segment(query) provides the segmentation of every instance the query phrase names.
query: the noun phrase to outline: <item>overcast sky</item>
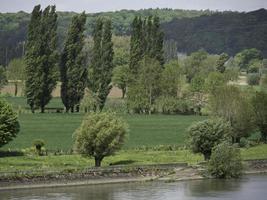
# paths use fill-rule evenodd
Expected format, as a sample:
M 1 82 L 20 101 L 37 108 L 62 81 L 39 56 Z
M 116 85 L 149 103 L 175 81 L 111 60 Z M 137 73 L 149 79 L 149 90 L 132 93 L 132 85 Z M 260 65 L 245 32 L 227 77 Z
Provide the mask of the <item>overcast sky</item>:
M 194 9 L 198 10 L 202 9 L 219 10 L 249 11 L 254 10 L 261 8 L 267 9 L 267 0 L 0 0 L 0 12 L 16 12 L 22 10 L 27 12 L 31 12 L 34 5 L 40 4 L 44 7 L 48 5 L 56 5 L 58 11 L 71 11 L 80 12 L 84 10 L 88 13 L 92 13 L 106 11 L 111 11 L 125 9 L 130 9 L 155 8 L 167 8 L 190 9 Z

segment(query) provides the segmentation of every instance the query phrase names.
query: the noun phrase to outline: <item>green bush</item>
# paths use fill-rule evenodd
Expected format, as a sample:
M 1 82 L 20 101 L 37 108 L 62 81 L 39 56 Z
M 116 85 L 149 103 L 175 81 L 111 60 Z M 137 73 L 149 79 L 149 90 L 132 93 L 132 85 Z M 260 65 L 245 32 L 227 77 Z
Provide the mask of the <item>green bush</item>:
M 209 119 L 207 120 L 206 120 L 195 123 L 189 127 L 188 132 L 188 142 L 191 150 L 195 153 L 201 153 L 204 155 L 205 161 L 209 159 L 211 154 L 212 148 L 220 143 L 225 140 L 229 140 L 232 130 L 230 124 L 226 122 L 221 119 Z
M 261 140 L 261 132 L 257 131 L 257 132 L 252 133 L 250 137 L 248 139 L 250 143 L 252 142 L 256 144 L 259 144 Z
M 217 178 L 237 178 L 241 176 L 242 174 L 242 167 L 243 169 L 240 151 L 239 149 L 233 146 L 226 142 L 223 142 L 213 148 L 210 160 L 208 166 L 208 170 L 211 175 Z
M 127 105 L 125 99 L 113 99 L 109 98 L 111 99 L 107 99 L 105 106 L 103 110 L 104 111 L 112 111 L 117 113 L 126 114 L 128 112 Z
M 174 97 L 161 97 L 156 100 L 156 108 L 158 113 L 169 114 L 191 114 L 193 113 L 191 104 L 187 101 L 182 99 L 178 99 Z
M 17 115 L 13 110 L 9 104 L 5 101 L 1 99 L 0 100 L 0 147 L 1 147 L 14 139 L 18 133 L 20 129 L 19 123 L 18 120 Z
M 75 138 L 75 142 L 74 149 L 78 152 L 85 155 L 95 157 L 95 166 L 99 168 L 104 157 L 111 155 L 116 151 L 120 149 L 124 143 L 127 130 L 127 125 L 122 119 L 117 117 L 115 113 L 109 112 L 102 112 L 100 113 L 93 113 L 87 116 L 83 121 L 80 127 L 76 130 L 74 134 Z
M 240 140 L 239 145 L 241 148 L 248 147 L 249 147 L 249 142 L 246 138 L 242 137 Z
M 259 85 L 260 81 L 260 75 L 257 73 L 250 73 L 252 74 L 248 74 L 247 79 L 247 83 L 250 85 Z

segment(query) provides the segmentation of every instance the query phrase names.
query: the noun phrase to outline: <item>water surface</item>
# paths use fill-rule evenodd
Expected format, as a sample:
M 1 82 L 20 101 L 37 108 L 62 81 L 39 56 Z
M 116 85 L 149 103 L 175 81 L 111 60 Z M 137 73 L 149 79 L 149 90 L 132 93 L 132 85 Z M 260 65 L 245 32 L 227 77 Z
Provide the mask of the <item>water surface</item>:
M 0 200 L 90 200 L 146 200 L 150 199 L 157 200 L 228 200 L 232 199 L 235 200 L 260 200 L 267 199 L 267 175 L 254 175 L 241 178 L 243 179 L 231 180 L 201 180 L 177 182 L 172 183 L 156 182 L 117 184 L 86 186 L 65 187 L 57 188 L 32 189 L 22 190 L 18 190 L 0 191 Z

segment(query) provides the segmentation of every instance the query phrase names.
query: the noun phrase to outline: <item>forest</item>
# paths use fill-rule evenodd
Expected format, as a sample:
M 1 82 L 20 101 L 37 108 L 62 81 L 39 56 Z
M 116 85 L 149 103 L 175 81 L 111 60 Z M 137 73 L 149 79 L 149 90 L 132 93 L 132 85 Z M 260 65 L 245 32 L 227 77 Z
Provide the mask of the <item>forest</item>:
M 112 20 L 113 34 L 120 36 L 129 36 L 131 32 L 130 26 L 135 16 L 140 16 L 145 17 L 153 15 L 159 16 L 161 24 L 165 34 L 165 41 L 175 41 L 178 51 L 189 54 L 203 48 L 209 53 L 214 54 L 220 54 L 224 52 L 233 55 L 245 48 L 255 48 L 261 50 L 265 57 L 267 54 L 266 43 L 267 23 L 267 11 L 263 9 L 249 13 L 227 12 L 218 12 L 207 10 L 201 11 L 169 9 L 146 9 L 137 11 L 129 10 L 91 14 L 86 14 L 87 21 L 85 27 L 85 32 L 87 36 L 92 35 L 92 27 L 97 17 L 102 16 Z M 0 13 L 0 65 L 6 65 L 14 58 L 21 57 L 25 52 L 25 44 L 27 32 L 27 28 L 30 20 L 30 14 L 21 11 L 17 13 Z M 58 36 L 58 48 L 62 50 L 68 26 L 72 17 L 77 13 L 71 12 L 57 12 L 58 16 L 58 26 L 57 30 Z M 261 37 L 261 40 L 256 39 Z

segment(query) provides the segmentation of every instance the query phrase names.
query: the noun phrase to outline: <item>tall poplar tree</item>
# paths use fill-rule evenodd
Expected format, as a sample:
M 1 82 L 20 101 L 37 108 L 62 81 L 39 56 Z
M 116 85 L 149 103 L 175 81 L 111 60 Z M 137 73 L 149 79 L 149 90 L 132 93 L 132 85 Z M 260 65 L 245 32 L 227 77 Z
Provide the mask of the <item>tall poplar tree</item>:
M 164 64 L 164 55 L 163 46 L 164 38 L 164 34 L 160 27 L 160 21 L 158 16 L 154 16 L 153 21 L 151 37 L 152 47 L 152 53 L 151 57 L 159 61 L 162 67 Z
M 113 58 L 114 54 L 113 50 L 112 33 L 112 25 L 110 20 L 105 20 L 100 18 L 96 21 L 93 34 L 94 40 L 93 54 L 92 61 L 90 68 L 89 78 L 90 82 L 89 87 L 92 91 L 97 100 L 97 108 L 94 110 L 102 110 L 105 104 L 106 100 L 111 88 L 112 88 L 111 83 L 113 67 Z
M 55 6 L 48 6 L 43 12 L 41 23 L 41 31 L 42 35 L 40 36 L 42 45 L 41 48 L 41 60 L 39 72 L 39 77 L 40 85 L 38 90 L 36 91 L 37 93 L 36 105 L 41 108 L 41 112 L 43 113 L 45 107 L 49 102 L 52 98 L 51 94 L 54 88 L 56 87 L 58 62 L 57 41 L 57 17 L 56 10 Z
M 163 45 L 164 35 L 160 27 L 160 24 L 159 17 L 155 16 L 150 16 L 144 20 L 143 21 L 141 17 L 135 17 L 132 24 L 132 30 L 130 46 L 130 63 L 129 67 L 132 77 L 132 79 L 136 79 L 136 77 L 138 73 L 138 69 L 140 65 L 140 61 L 145 57 L 143 56 L 148 56 L 159 61 L 162 67 L 164 63 L 164 54 Z
M 49 7 L 51 6 L 46 7 L 44 11 L 42 11 L 40 5 L 34 7 L 28 31 L 28 38 L 26 48 L 26 91 L 27 102 L 30 106 L 33 113 L 35 108 L 40 107 L 43 114 L 45 105 L 47 105 L 52 98 L 51 94 L 56 85 L 57 75 L 56 76 L 57 62 L 57 36 L 56 32 L 57 28 L 57 17 L 56 10 L 55 6 Z
M 148 92 L 144 92 L 146 87 L 150 85 L 149 83 L 143 81 L 140 85 L 140 78 L 144 79 L 151 80 L 151 74 L 146 72 L 155 70 L 151 65 L 156 65 L 162 68 L 164 63 L 163 40 L 164 35 L 160 28 L 159 18 L 151 16 L 143 20 L 139 17 L 135 17 L 132 24 L 132 31 L 130 47 L 130 66 L 129 64 L 130 78 L 128 84 L 127 101 L 128 107 L 132 109 L 135 112 L 139 112 L 142 110 L 148 110 L 148 114 L 152 112 L 152 106 L 155 100 L 159 95 L 159 90 L 155 96 L 156 90 L 154 91 L 152 86 L 148 88 L 149 97 L 147 101 L 142 97 Z M 156 69 L 157 73 L 155 74 L 160 74 L 160 70 Z M 150 62 L 139 62 L 142 60 L 148 61 Z M 145 83 L 145 85 L 142 84 Z
M 26 67 L 25 72 L 26 70 L 25 92 L 26 98 L 27 98 L 27 102 L 31 108 L 32 112 L 34 112 L 36 96 L 35 91 L 38 87 L 38 83 L 35 79 L 39 77 L 37 73 L 36 75 L 39 58 L 40 50 L 40 42 L 39 38 L 41 34 L 41 20 L 42 14 L 41 7 L 42 6 L 38 5 L 36 6 L 35 6 L 32 12 L 31 18 L 28 29 L 26 48 L 26 56 L 25 54 Z
M 142 45 L 144 45 L 144 42 L 142 38 L 142 23 L 143 23 L 140 17 L 135 17 L 132 24 L 132 32 L 130 44 L 130 62 L 129 67 L 131 74 L 133 77 L 137 75 L 138 69 L 138 64 L 141 60 L 143 55 L 143 50 Z
M 65 107 L 67 113 L 70 109 L 73 113 L 76 105 L 77 112 L 79 112 L 79 104 L 84 95 L 84 91 L 87 83 L 87 76 L 88 72 L 85 63 L 85 59 L 84 55 L 82 51 L 84 44 L 84 34 L 86 19 L 85 13 L 80 14 L 82 15 L 77 15 L 72 18 L 72 21 L 70 26 L 68 32 L 66 39 L 65 44 L 61 58 L 60 70 L 62 86 L 61 84 L 61 95 L 62 101 Z

